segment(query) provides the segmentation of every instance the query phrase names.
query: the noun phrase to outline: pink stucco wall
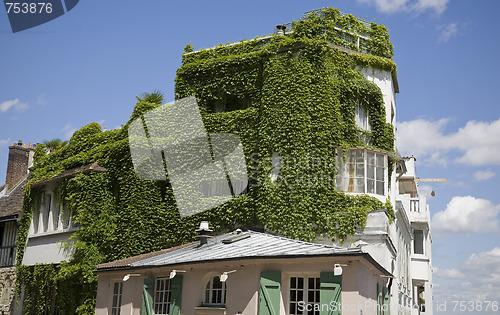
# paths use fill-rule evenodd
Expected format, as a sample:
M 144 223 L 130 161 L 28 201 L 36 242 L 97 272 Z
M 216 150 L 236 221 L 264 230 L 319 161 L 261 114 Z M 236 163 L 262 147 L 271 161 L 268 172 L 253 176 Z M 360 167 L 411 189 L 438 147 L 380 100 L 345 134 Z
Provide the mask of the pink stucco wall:
M 174 269 L 187 271 L 183 274 L 183 283 L 181 313 L 186 315 L 205 314 L 224 314 L 224 310 L 200 308 L 206 284 L 212 276 L 221 274 L 225 271 L 238 270 L 230 274 L 226 283 L 227 289 L 227 298 L 225 314 L 236 314 L 253 315 L 258 313 L 260 275 L 261 271 L 281 271 L 281 309 L 280 314 L 287 314 L 289 293 L 289 277 L 305 275 L 319 277 L 321 271 L 333 271 L 333 264 L 338 263 L 348 265 L 343 267 L 342 288 L 342 299 L 343 309 L 342 314 L 349 315 L 359 315 L 362 308 L 362 315 L 376 315 L 376 284 L 385 285 L 387 278 L 380 277 L 380 271 L 374 267 L 362 257 L 320 257 L 316 258 L 272 259 L 245 260 L 184 265 L 147 269 L 107 272 L 99 273 L 99 279 L 96 303 L 96 315 L 105 315 L 110 314 L 112 299 L 113 283 L 122 279 L 125 274 L 130 273 L 141 274 L 137 276 L 133 276 L 123 284 L 123 290 L 121 314 L 141 314 L 143 282 L 145 278 L 160 277 L 168 277 L 169 273 Z

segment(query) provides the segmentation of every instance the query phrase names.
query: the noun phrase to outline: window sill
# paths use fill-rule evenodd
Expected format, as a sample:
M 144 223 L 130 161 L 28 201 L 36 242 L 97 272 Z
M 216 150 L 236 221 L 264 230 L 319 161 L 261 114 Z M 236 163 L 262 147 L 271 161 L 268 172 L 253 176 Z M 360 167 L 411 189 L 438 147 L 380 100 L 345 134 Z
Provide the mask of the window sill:
M 42 233 L 30 234 L 29 233 L 28 238 L 35 238 L 48 236 L 53 235 L 68 233 L 73 232 L 77 230 L 77 227 L 68 227 L 70 228 L 56 230 L 43 232 Z
M 202 305 L 204 306 L 195 307 L 195 314 L 198 315 L 225 315 L 226 313 L 226 309 L 225 305 L 212 305 L 214 306 L 206 305 Z
M 417 254 L 413 253 L 411 256 L 411 259 L 414 261 L 420 261 L 429 262 L 430 260 L 426 255 L 422 254 Z
M 376 198 L 380 201 L 384 203 L 386 202 L 387 196 L 388 195 L 382 195 L 370 193 L 364 193 L 348 192 L 344 191 L 345 194 L 350 195 L 357 196 L 361 195 L 365 195 Z

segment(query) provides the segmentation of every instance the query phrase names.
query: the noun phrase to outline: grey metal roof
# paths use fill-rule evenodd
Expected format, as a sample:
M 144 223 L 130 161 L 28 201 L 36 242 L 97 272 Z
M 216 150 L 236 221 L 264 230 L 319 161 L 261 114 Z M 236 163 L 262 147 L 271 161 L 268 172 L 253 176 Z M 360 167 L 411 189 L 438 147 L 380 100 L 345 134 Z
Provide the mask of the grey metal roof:
M 192 243 L 154 253 L 150 253 L 145 256 L 137 256 L 114 262 L 102 264 L 97 266 L 98 269 L 103 269 L 148 267 L 152 267 L 201 262 L 240 259 L 265 258 L 298 257 L 355 254 L 362 254 L 360 248 L 343 248 L 331 245 L 318 244 L 305 242 L 253 231 L 248 231 L 238 234 L 235 232 L 222 235 L 209 239 L 207 244 L 200 246 L 199 242 Z

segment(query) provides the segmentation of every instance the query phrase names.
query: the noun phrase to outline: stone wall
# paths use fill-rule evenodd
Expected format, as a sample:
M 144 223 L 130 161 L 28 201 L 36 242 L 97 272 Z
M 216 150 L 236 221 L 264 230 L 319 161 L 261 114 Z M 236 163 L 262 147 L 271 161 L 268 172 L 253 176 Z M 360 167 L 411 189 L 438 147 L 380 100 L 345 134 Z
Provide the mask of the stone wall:
M 0 315 L 7 315 L 12 313 L 12 306 L 15 294 L 16 289 L 15 285 L 16 277 L 16 269 L 14 266 L 9 268 L 0 268 Z

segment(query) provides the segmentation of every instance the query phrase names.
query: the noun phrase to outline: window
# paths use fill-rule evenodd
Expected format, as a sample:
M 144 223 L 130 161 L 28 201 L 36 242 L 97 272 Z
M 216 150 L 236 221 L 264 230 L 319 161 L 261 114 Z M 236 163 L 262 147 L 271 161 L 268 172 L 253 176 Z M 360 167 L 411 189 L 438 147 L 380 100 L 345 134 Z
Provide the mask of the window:
M 319 305 L 320 299 L 320 277 L 290 277 L 289 298 L 289 315 L 319 315 L 319 307 L 315 307 L 314 305 Z
M 52 218 L 52 229 L 54 230 L 58 230 L 59 226 L 60 215 L 61 211 L 61 207 L 59 202 L 55 200 L 52 209 L 52 214 L 51 212 Z
M 170 313 L 171 288 L 171 280 L 168 278 L 157 278 L 155 287 L 154 304 L 154 314 L 167 315 Z
M 17 228 L 16 221 L 5 221 L 0 223 L 0 268 L 5 267 L 10 267 L 15 265 L 16 240 L 17 232 Z
M 416 230 L 415 228 L 414 233 L 414 253 L 417 254 L 424 254 L 424 235 L 423 230 Z
M 121 302 L 122 298 L 122 291 L 123 283 L 121 282 L 116 282 L 114 283 L 113 292 L 112 302 L 111 313 L 113 315 L 120 315 Z
M 48 193 L 42 194 L 39 207 L 34 209 L 32 217 L 32 228 L 30 228 L 30 234 L 35 234 L 47 232 L 52 232 L 65 230 L 71 228 L 76 228 L 77 226 L 71 219 L 71 211 L 66 200 L 65 202 L 56 192 L 50 191 Z
M 370 131 L 371 130 L 371 126 L 369 120 L 369 116 L 365 108 L 361 106 L 357 105 L 355 109 L 355 120 L 356 126 L 364 130 Z
M 225 282 L 221 282 L 219 276 L 213 276 L 207 284 L 205 290 L 204 305 L 225 305 L 226 301 L 226 287 Z
M 243 110 L 252 107 L 254 101 L 252 97 L 248 95 L 243 94 L 239 95 L 227 95 L 219 99 L 213 101 L 209 103 L 209 111 L 214 113 L 227 112 L 237 110 Z
M 337 184 L 337 188 L 345 192 L 358 193 L 368 193 L 382 195 L 386 195 L 386 185 L 387 181 L 386 176 L 387 154 L 364 148 L 359 149 L 351 149 L 347 151 L 345 164 L 344 159 L 343 151 L 339 148 L 337 156 L 338 172 L 336 180 Z
M 46 232 L 48 228 L 49 214 L 51 209 L 52 201 L 52 194 L 48 193 L 50 194 L 45 195 L 45 197 L 43 201 L 42 200 L 43 205 L 42 212 L 42 231 L 40 232 Z

